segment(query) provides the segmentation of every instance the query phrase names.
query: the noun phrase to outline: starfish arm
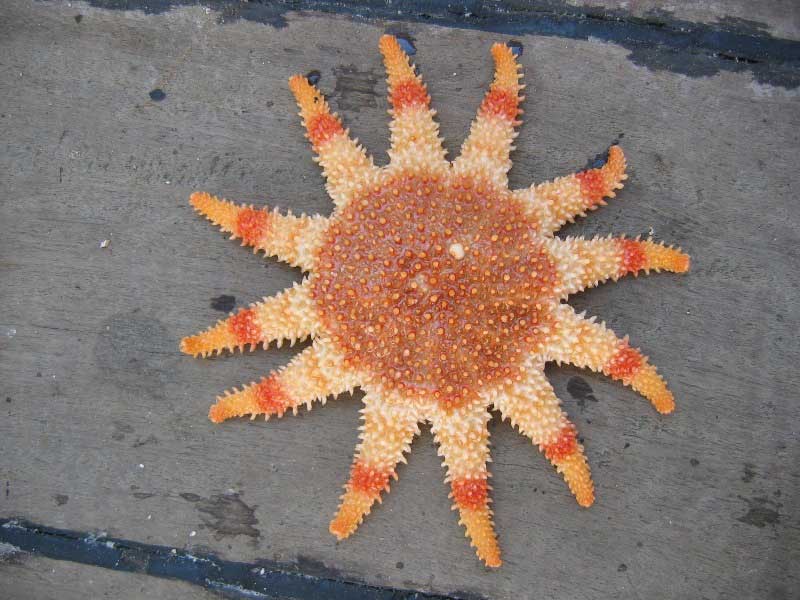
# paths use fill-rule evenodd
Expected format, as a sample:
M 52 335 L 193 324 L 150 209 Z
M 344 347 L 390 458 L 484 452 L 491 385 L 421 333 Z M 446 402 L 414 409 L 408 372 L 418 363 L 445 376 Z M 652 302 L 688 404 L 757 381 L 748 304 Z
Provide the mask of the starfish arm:
M 386 68 L 392 119 L 390 126 L 391 135 L 390 162 L 390 169 L 407 172 L 423 172 L 427 175 L 439 174 L 443 176 L 450 167 L 445 158 L 446 152 L 442 145 L 442 140 L 439 136 L 439 125 L 434 119 L 435 111 L 430 108 L 430 97 L 420 76 L 416 74 L 414 67 L 394 36 L 385 34 L 380 40 L 379 44 Z
M 341 208 L 365 189 L 371 189 L 380 178 L 380 171 L 357 140 L 351 138 L 338 117 L 330 112 L 329 105 L 320 91 L 301 75 L 295 75 L 289 79 L 289 86 L 295 97 L 307 132 L 307 136 L 318 156 L 318 161 L 323 169 L 323 173 L 327 180 L 327 189 L 337 208 Z
M 492 402 L 497 410 L 535 444 L 562 475 L 578 503 L 586 508 L 594 503 L 594 488 L 589 467 L 581 445 L 577 441 L 575 428 L 561 408 L 560 403 L 552 387 L 543 372 L 543 363 L 528 365 L 524 379 L 501 388 L 493 394 Z
M 209 411 L 209 419 L 216 423 L 235 417 L 250 415 L 254 418 L 263 413 L 267 419 L 273 415 L 282 416 L 289 408 L 296 414 L 299 406 L 304 405 L 310 410 L 312 402 L 319 400 L 324 403 L 328 396 L 335 395 L 354 389 L 357 383 L 352 374 L 342 367 L 340 360 L 328 346 L 316 340 L 314 344 L 299 354 L 285 367 L 256 382 L 246 385 L 240 390 L 229 391 L 219 398 Z
M 567 363 L 601 372 L 614 379 L 621 381 L 647 398 L 660 413 L 667 414 L 674 410 L 674 399 L 665 382 L 648 360 L 638 349 L 631 348 L 627 338 L 619 338 L 602 323 L 596 323 L 594 318 L 587 319 L 579 315 L 568 305 L 562 304 L 555 307 L 555 324 L 543 351 L 544 359 Z
M 446 480 L 450 483 L 454 509 L 458 508 L 460 515 L 460 523 L 465 526 L 467 535 L 479 558 L 489 567 L 500 567 L 501 561 L 490 506 L 487 462 L 489 461 L 489 434 L 487 426 L 490 415 L 482 405 L 469 404 L 463 407 L 447 409 L 441 406 L 435 410 L 431 418 L 433 433 L 448 472 Z
M 631 274 L 638 276 L 641 271 L 648 273 L 652 270 L 659 272 L 663 270 L 675 273 L 686 273 L 690 265 L 690 257 L 678 249 L 647 240 L 606 237 L 587 240 L 582 238 L 549 238 L 544 243 L 553 257 L 559 273 L 561 299 L 611 279 L 615 281 L 623 276 Z
M 460 155 L 453 164 L 454 173 L 466 176 L 473 176 L 480 174 L 499 189 L 507 189 L 507 174 L 511 166 L 510 153 L 513 148 L 512 143 L 517 134 L 514 129 L 520 122 L 517 118 L 522 112 L 519 105 L 523 98 L 520 93 L 524 86 L 520 84 L 521 74 L 515 55 L 511 48 L 503 44 L 495 43 L 491 50 L 495 63 L 495 78 L 481 105 L 476 118 L 473 122 L 469 135 L 462 146 Z
M 292 344 L 296 341 L 317 333 L 320 327 L 310 292 L 311 286 L 307 279 L 300 285 L 296 284 L 291 288 L 242 310 L 226 319 L 219 322 L 204 332 L 185 338 L 181 341 L 181 349 L 184 353 L 194 356 L 212 356 L 225 350 L 242 349 L 249 344 L 252 351 L 258 344 L 268 345 L 272 340 L 282 344 L 283 340 L 287 340 Z
M 246 205 L 238 205 L 203 192 L 194 192 L 190 198 L 190 202 L 197 212 L 201 214 L 224 232 L 232 234 L 231 239 L 241 238 L 243 246 L 252 246 L 255 251 L 262 251 L 283 261 L 307 271 L 312 269 L 315 263 L 315 254 L 318 247 L 322 244 L 329 220 L 318 215 L 306 216 L 281 215 L 275 210 L 259 209 Z
M 364 399 L 362 414 L 361 440 L 356 449 L 356 454 L 349 479 L 337 513 L 330 525 L 330 532 L 340 540 L 349 537 L 369 513 L 374 502 L 381 500 L 381 493 L 389 490 L 390 479 L 397 478 L 395 469 L 398 463 L 405 462 L 404 454 L 410 450 L 410 445 L 415 435 L 419 434 L 420 413 L 418 409 L 410 402 L 392 402 L 377 391 L 368 391 Z
M 573 222 L 577 216 L 585 216 L 586 212 L 606 204 L 604 197 L 612 198 L 616 195 L 615 190 L 621 189 L 627 177 L 625 173 L 626 163 L 622 149 L 617 144 L 609 148 L 607 163 L 602 167 L 583 171 L 521 190 L 517 190 L 513 193 L 525 204 L 538 220 L 542 233 L 554 233 L 568 222 Z

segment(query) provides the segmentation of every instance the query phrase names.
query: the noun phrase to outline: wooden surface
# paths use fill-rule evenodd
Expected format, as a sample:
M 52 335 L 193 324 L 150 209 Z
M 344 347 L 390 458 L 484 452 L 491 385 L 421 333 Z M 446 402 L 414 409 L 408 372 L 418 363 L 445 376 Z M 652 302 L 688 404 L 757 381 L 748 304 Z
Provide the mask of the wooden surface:
M 750 27 L 754 30 L 767 31 L 780 38 L 796 40 L 800 40 L 800 13 L 794 0 L 774 0 L 755 2 L 747 0 L 683 0 L 679 2 L 666 2 L 660 0 L 590 0 L 567 0 L 568 5 L 578 8 L 600 8 L 623 13 L 637 18 L 652 19 L 656 22 L 664 18 L 676 18 L 696 23 L 721 24 L 737 24 Z
M 284 364 L 293 352 L 285 349 L 200 361 L 180 355 L 177 341 L 222 317 L 214 299 L 229 294 L 238 308 L 300 280 L 299 272 L 239 248 L 191 211 L 188 193 L 201 188 L 233 199 L 327 214 L 331 209 L 285 82 L 295 72 L 321 71 L 321 86 L 352 130 L 383 164 L 388 141 L 385 88 L 377 41 L 386 25 L 312 13 L 288 14 L 282 27 L 237 19 L 220 25 L 218 14 L 196 6 L 157 14 L 15 0 L 4 5 L 0 37 L 0 516 L 213 553 L 229 560 L 322 564 L 331 572 L 373 584 L 493 598 L 797 598 L 800 594 L 800 472 L 797 328 L 800 324 L 800 225 L 798 172 L 800 101 L 797 90 L 756 83 L 748 72 L 692 77 L 635 65 L 618 44 L 520 35 L 528 97 L 510 181 L 515 188 L 577 170 L 619 138 L 628 154 L 631 177 L 624 191 L 609 206 L 564 230 L 564 234 L 648 234 L 680 245 L 694 257 L 690 275 L 630 279 L 577 296 L 571 304 L 601 318 L 649 354 L 674 389 L 679 409 L 662 418 L 635 393 L 598 375 L 569 368 L 548 368 L 553 385 L 582 432 L 599 499 L 590 510 L 579 509 L 558 475 L 529 443 L 498 418 L 492 423 L 494 507 L 505 563 L 499 571 L 482 568 L 456 522 L 429 431 L 425 428 L 391 493 L 351 540 L 338 544 L 326 530 L 347 476 L 357 435 L 359 398 L 347 396 L 294 418 L 210 424 L 205 415 L 216 394 Z M 490 43 L 503 35 L 406 23 L 416 40 L 418 63 L 430 88 L 451 157 L 455 155 L 491 76 Z M 109 597 L 205 597 L 200 588 L 21 555 L 0 566 L 1 593 L 15 598 L 82 597 L 99 585 Z M 167 94 L 160 102 L 148 97 L 155 88 Z
M 0 597 L 9 599 L 62 600 L 129 600 L 190 598 L 194 600 L 212 599 L 216 596 L 186 582 L 122 572 L 63 561 L 50 560 L 36 556 L 28 556 L 11 560 L 0 567 L 0 576 L 5 587 L 0 592 Z

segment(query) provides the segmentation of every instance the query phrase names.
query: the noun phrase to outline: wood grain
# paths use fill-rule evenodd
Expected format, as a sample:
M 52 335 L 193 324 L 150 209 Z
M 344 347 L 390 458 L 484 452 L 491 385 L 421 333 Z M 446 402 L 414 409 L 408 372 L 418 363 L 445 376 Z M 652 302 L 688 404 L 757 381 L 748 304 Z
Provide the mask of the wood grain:
M 144 576 L 64 561 L 57 561 L 39 557 L 20 557 L 0 566 L 0 571 L 4 584 L 3 597 L 19 600 L 83 600 L 87 599 L 140 600 L 144 598 L 191 598 L 195 600 L 212 600 L 220 596 L 185 582 Z M 9 582 L 13 582 L 9 590 Z

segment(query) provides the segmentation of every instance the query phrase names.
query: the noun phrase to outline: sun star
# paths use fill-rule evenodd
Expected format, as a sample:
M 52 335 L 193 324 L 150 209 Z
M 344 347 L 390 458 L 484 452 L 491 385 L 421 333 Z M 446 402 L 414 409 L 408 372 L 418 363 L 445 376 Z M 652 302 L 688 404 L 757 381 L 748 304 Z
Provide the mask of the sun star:
M 245 415 L 279 415 L 359 387 L 365 392 L 360 441 L 341 503 L 329 530 L 341 540 L 352 534 L 388 486 L 422 422 L 429 422 L 443 460 L 455 507 L 479 558 L 492 568 L 501 564 L 489 496 L 489 409 L 496 409 L 535 444 L 563 476 L 581 507 L 594 501 L 593 484 L 581 444 L 544 373 L 545 362 L 554 361 L 597 370 L 639 391 L 663 414 L 674 410 L 673 396 L 646 357 L 605 326 L 577 313 L 563 301 L 570 295 L 607 280 L 651 270 L 688 271 L 690 258 L 677 249 L 648 241 L 619 238 L 556 238 L 553 232 L 613 197 L 626 178 L 623 150 L 612 145 L 605 165 L 520 190 L 509 190 L 507 176 L 523 86 L 515 52 L 506 45 L 494 44 L 495 75 L 457 160 L 448 162 L 426 88 L 394 36 L 384 35 L 379 42 L 388 74 L 391 140 L 389 165 L 378 168 L 330 110 L 321 93 L 302 75 L 288 81 L 336 208 L 329 218 L 300 216 L 236 205 L 202 192 L 190 196 L 195 209 L 236 239 L 311 273 L 301 284 L 243 310 L 200 334 L 183 339 L 181 349 L 192 356 L 313 337 L 313 343 L 282 369 L 257 382 L 221 396 L 208 414 L 214 423 Z

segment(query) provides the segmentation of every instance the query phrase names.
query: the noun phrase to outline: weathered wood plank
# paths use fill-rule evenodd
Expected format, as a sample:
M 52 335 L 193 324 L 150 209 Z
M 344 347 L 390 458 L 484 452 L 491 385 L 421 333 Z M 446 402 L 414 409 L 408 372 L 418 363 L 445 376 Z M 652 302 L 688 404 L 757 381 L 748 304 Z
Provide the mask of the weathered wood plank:
M 639 0 L 635 2 L 624 0 L 567 0 L 568 5 L 584 10 L 590 8 L 620 11 L 624 14 L 646 19 L 673 18 L 699 23 L 715 24 L 744 25 L 750 27 L 755 31 L 764 30 L 777 37 L 796 40 L 800 40 L 800 15 L 793 0 L 776 0 L 755 3 L 744 0 L 729 0 L 723 3 L 704 0 L 688 0 L 678 3 L 664 2 L 660 0 Z
M 383 163 L 388 137 L 382 70 L 376 45 L 384 26 L 313 14 L 289 15 L 286 28 L 238 20 L 220 26 L 217 13 L 189 7 L 157 15 L 13 1 L 0 24 L 0 184 L 4 192 L 0 210 L 0 406 L 0 513 L 52 525 L 189 548 L 201 547 L 235 560 L 320 561 L 344 577 L 446 593 L 461 590 L 496 598 L 693 597 L 795 597 L 799 592 L 797 393 L 798 262 L 797 163 L 800 114 L 797 91 L 754 83 L 746 73 L 694 78 L 638 67 L 614 44 L 524 35 L 527 92 L 525 125 L 517 142 L 511 183 L 517 187 L 578 169 L 622 134 L 632 176 L 619 198 L 565 234 L 648 233 L 680 245 L 695 257 L 688 277 L 665 275 L 603 287 L 577 298 L 573 304 L 605 319 L 643 348 L 668 378 L 680 405 L 674 416 L 660 417 L 633 393 L 598 376 L 569 369 L 549 369 L 554 386 L 582 432 L 597 484 L 598 502 L 591 510 L 579 510 L 556 474 L 526 441 L 501 423 L 493 423 L 495 509 L 506 563 L 500 571 L 484 571 L 460 534 L 429 433 L 424 433 L 389 497 L 352 539 L 337 545 L 327 531 L 356 443 L 359 401 L 346 397 L 293 419 L 211 425 L 205 415 L 216 392 L 259 376 L 290 358 L 286 349 L 200 362 L 179 355 L 177 340 L 221 317 L 212 300 L 226 293 L 240 306 L 288 286 L 300 273 L 239 249 L 189 210 L 187 195 L 198 187 L 236 199 L 325 214 L 331 210 L 285 83 L 290 73 L 320 70 L 322 86 L 354 132 Z M 420 63 L 453 157 L 490 78 L 489 44 L 503 35 L 403 24 L 416 37 Z M 159 102 L 148 95 L 157 88 L 166 94 Z
M 83 600 L 87 599 L 140 600 L 144 598 L 158 598 L 204 600 L 219 599 L 219 595 L 185 582 L 139 575 L 69 562 L 52 560 L 36 556 L 22 555 L 5 562 L 0 562 L 0 575 L 3 581 L 3 596 L 17 600 Z

